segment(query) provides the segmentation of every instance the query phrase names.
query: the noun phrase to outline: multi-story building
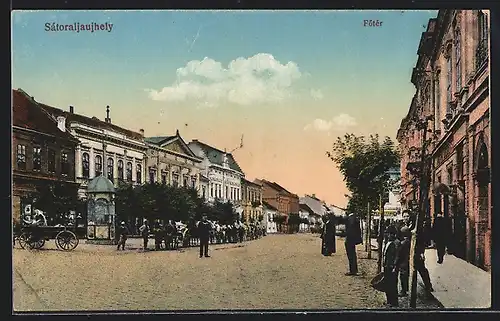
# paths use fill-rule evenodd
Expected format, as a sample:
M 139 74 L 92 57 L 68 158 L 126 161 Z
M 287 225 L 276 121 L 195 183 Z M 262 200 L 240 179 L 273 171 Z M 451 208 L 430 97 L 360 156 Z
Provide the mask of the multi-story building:
M 244 176 L 243 172 L 231 153 L 227 153 L 209 145 L 196 140 L 192 140 L 188 145 L 195 155 L 203 160 L 200 164 L 202 169 L 199 173 L 205 177 L 201 179 L 208 179 L 208 183 L 204 185 L 209 187 L 206 193 L 209 202 L 215 201 L 216 199 L 222 202 L 231 202 L 235 207 L 235 209 L 241 217 L 243 210 L 241 205 L 242 193 L 241 181 Z
M 402 174 L 403 187 L 408 194 L 408 185 L 412 180 L 407 169 L 414 162 L 410 157 L 419 158 L 422 130 L 416 130 L 411 119 L 422 115 L 433 115 L 434 119 L 427 137 L 431 140 L 427 152 L 431 155 L 430 170 L 431 191 L 426 202 L 429 215 L 441 212 L 452 221 L 453 234 L 450 249 L 456 255 L 486 270 L 491 270 L 491 157 L 489 79 L 489 12 L 484 10 L 440 10 L 437 17 L 429 21 L 427 31 L 423 33 L 419 47 L 417 64 L 413 71 L 412 80 L 417 90 L 408 115 L 402 123 L 397 136 L 403 151 Z
M 276 183 L 263 179 L 258 179 L 253 182 L 260 184 L 263 188 L 262 196 L 262 200 L 266 202 L 272 206 L 277 209 L 280 214 L 288 216 L 290 214 L 299 214 L 299 198 L 297 195 L 290 192 L 283 187 Z
M 79 193 L 81 198 L 86 198 L 86 189 L 91 179 L 103 174 L 117 186 L 120 181 L 128 182 L 137 185 L 142 184 L 147 176 L 145 171 L 147 146 L 144 141 L 144 131 L 135 132 L 116 125 L 111 122 L 109 105 L 106 109 L 106 117 L 104 121 L 94 117 L 89 117 L 74 113 L 74 106 L 69 106 L 69 112 L 47 105 L 41 106 L 57 120 L 59 128 L 66 130 L 79 139 L 80 143 L 76 150 L 75 157 L 76 178 L 80 185 Z
M 202 159 L 195 155 L 182 138 L 177 130 L 175 135 L 171 136 L 166 136 L 148 137 L 144 139 L 148 148 L 147 158 L 148 180 L 150 183 L 159 182 L 176 186 L 192 187 L 199 190 L 202 196 L 202 191 L 199 187 L 201 165 Z
M 255 221 L 262 217 L 263 213 L 262 198 L 262 185 L 242 178 L 241 186 L 242 188 L 242 197 L 243 215 L 242 219 L 246 222 Z
M 64 190 L 77 192 L 78 184 L 75 180 L 75 149 L 79 141 L 68 132 L 58 127 L 58 123 L 48 115 L 33 98 L 23 91 L 19 90 L 13 90 L 13 143 L 12 147 L 13 195 L 13 216 L 14 222 L 19 222 L 21 215 L 31 213 L 31 203 L 38 195 L 41 187 L 48 186 L 52 183 L 61 183 Z

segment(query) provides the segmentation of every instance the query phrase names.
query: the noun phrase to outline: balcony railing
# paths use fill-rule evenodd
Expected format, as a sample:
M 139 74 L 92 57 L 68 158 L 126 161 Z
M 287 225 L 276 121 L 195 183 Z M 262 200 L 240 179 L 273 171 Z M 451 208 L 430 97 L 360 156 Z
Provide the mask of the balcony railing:
M 487 62 L 488 58 L 488 45 L 486 39 L 480 41 L 479 45 L 476 51 L 476 69 L 478 70 Z

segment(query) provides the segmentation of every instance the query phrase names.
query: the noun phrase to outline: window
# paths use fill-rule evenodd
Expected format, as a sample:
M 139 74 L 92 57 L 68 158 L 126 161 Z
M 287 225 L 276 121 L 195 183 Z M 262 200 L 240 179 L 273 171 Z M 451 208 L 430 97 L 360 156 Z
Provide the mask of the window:
M 48 164 L 48 171 L 54 173 L 56 170 L 55 161 L 56 163 L 56 152 L 52 149 L 48 149 L 48 160 L 47 158 Z
M 212 182 L 210 185 L 210 197 L 214 197 L 214 185 Z
M 96 177 L 101 175 L 102 173 L 102 157 L 100 155 L 96 155 L 98 156 L 95 156 L 95 175 Z
M 124 164 L 122 160 L 118 160 L 117 165 L 118 174 L 118 178 L 119 180 L 123 180 L 124 178 Z
M 156 171 L 154 169 L 150 168 L 149 171 L 149 179 L 150 183 L 154 183 L 155 181 Z
M 225 186 L 225 198 L 228 199 L 229 199 L 229 187 L 227 186 Z
M 26 146 L 24 145 L 17 145 L 17 153 L 16 157 L 17 169 L 24 170 L 26 169 Z
M 448 183 L 450 186 L 453 182 L 453 165 L 451 165 L 447 168 Z
M 476 54 L 476 64 L 477 62 L 476 68 L 478 69 L 487 61 L 488 57 L 488 28 L 487 15 L 480 10 L 479 9 L 478 16 L 478 23 L 479 39 L 478 46 Z
M 450 106 L 452 99 L 452 62 L 451 55 L 447 57 L 447 105 L 446 107 L 447 113 L 451 113 Z
M 461 38 L 460 40 L 461 35 L 459 29 L 455 30 L 455 37 L 456 41 L 455 48 L 455 58 L 456 78 L 456 91 L 459 92 L 461 88 L 461 82 L 462 78 L 461 71 Z
M 89 166 L 90 162 L 89 161 L 89 154 L 87 153 L 83 153 L 82 158 L 82 176 L 85 178 L 89 178 L 90 173 Z
M 435 86 L 435 116 L 436 122 L 435 120 L 436 128 L 434 129 L 439 129 L 440 127 L 441 121 L 440 123 L 441 117 L 441 104 L 440 106 L 441 100 L 440 81 L 440 77 L 441 75 L 439 70 L 436 75 Z
M 66 175 L 70 174 L 69 173 L 69 168 L 68 153 L 66 152 L 62 152 L 61 155 L 61 174 Z
M 204 186 L 202 186 L 202 194 L 203 198 L 206 198 L 206 187 Z
M 457 178 L 458 180 L 462 180 L 463 178 L 463 164 L 464 166 L 463 157 L 463 145 L 461 144 L 459 144 L 456 149 L 457 159 Z
M 179 176 L 178 174 L 174 174 L 172 175 L 173 185 L 174 187 L 178 187 L 179 183 Z
M 114 162 L 113 158 L 108 158 L 107 163 L 107 178 L 112 181 L 114 180 Z
M 33 150 L 33 170 L 40 171 L 41 169 L 41 161 L 42 163 L 41 154 L 41 147 L 34 147 Z
M 132 182 L 132 162 L 127 162 L 126 169 L 126 176 L 127 182 Z
M 192 177 L 191 180 L 191 185 L 194 189 L 196 186 L 196 177 Z
M 166 172 L 162 172 L 161 174 L 161 178 L 162 184 L 166 184 L 167 182 L 167 176 Z
M 142 182 L 142 168 L 141 164 L 137 164 L 136 167 L 136 182 L 139 184 L 143 183 Z
M 183 186 L 186 187 L 188 186 L 188 177 L 187 175 L 183 175 Z

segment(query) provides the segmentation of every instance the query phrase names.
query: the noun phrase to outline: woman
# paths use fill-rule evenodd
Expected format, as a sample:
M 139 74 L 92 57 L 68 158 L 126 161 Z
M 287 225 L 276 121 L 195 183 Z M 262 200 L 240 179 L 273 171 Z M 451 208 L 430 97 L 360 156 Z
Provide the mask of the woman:
M 333 216 L 329 216 L 328 220 L 327 221 L 324 226 L 322 236 L 321 234 L 322 242 L 322 254 L 325 256 L 329 256 L 336 252 L 336 239 L 335 241 L 336 228 L 334 218 Z

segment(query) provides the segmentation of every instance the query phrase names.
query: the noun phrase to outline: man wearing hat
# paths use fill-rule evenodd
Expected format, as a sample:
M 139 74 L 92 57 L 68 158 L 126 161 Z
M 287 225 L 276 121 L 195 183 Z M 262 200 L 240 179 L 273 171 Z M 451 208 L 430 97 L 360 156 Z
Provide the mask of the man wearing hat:
M 385 291 L 387 299 L 387 304 L 391 307 L 396 307 L 399 305 L 398 298 L 398 281 L 397 277 L 398 275 L 397 271 L 398 255 L 398 242 L 396 241 L 397 231 L 394 225 L 390 225 L 386 231 L 388 240 L 384 248 L 383 255 L 384 256 L 383 263 L 383 268 L 385 287 Z
M 198 235 L 200 239 L 200 251 L 199 256 L 200 258 L 205 257 L 210 257 L 208 253 L 208 249 L 210 233 L 212 227 L 211 223 L 207 220 L 207 216 L 203 215 L 201 220 L 198 224 Z
M 145 252 L 148 248 L 149 234 L 150 231 L 147 219 L 144 219 L 143 221 L 143 225 L 139 228 L 139 232 L 140 232 L 143 239 L 143 249 Z
M 125 245 L 129 232 L 127 227 L 124 221 L 122 221 L 118 229 L 119 241 L 118 240 L 117 250 L 121 250 L 120 249 L 121 246 L 122 250 L 125 250 Z
M 410 257 L 411 237 L 411 231 L 407 226 L 403 226 L 400 231 L 401 239 L 399 254 L 397 260 L 397 268 L 399 272 L 399 276 L 401 284 L 401 291 L 398 295 L 403 297 L 407 296 L 408 291 L 409 287 L 409 261 Z

